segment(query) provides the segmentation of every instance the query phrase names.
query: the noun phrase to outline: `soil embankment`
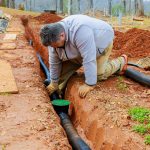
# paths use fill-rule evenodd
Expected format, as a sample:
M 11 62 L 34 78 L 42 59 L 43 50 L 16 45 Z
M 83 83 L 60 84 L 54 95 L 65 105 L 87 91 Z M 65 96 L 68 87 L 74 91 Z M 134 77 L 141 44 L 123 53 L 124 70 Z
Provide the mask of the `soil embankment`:
M 52 105 L 49 102 L 49 97 L 47 93 L 43 84 L 43 80 L 41 79 L 40 72 L 40 67 L 39 63 L 37 59 L 35 50 L 30 46 L 24 35 L 24 28 L 19 17 L 13 17 L 9 24 L 9 28 L 17 30 L 17 28 L 21 32 L 14 32 L 17 33 L 17 39 L 15 42 L 17 46 L 15 50 L 0 50 L 0 59 L 7 60 L 11 64 L 13 72 L 17 85 L 19 92 L 18 94 L 8 94 L 6 93 L 0 94 L 0 149 L 13 150 L 48 150 L 48 149 L 55 150 L 61 149 L 62 150 L 71 150 L 68 140 L 64 131 L 60 124 L 60 122 L 56 114 L 53 109 Z

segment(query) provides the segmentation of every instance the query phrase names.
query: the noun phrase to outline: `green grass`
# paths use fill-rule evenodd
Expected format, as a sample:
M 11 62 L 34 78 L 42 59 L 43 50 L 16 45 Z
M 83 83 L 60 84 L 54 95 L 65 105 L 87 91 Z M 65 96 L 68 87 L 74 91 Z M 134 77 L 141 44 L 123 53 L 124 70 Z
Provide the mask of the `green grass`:
M 145 125 L 141 124 L 139 125 L 137 125 L 133 126 L 133 131 L 134 131 L 143 135 L 144 134 L 147 132 L 147 129 Z
M 150 145 L 150 135 L 147 135 L 145 138 L 145 142 L 144 140 L 145 144 Z
M 129 114 L 133 120 L 138 121 L 141 123 L 146 122 L 150 122 L 150 109 L 143 108 L 139 107 L 134 107 L 136 108 L 133 108 L 129 110 Z
M 148 133 L 150 133 L 150 109 L 139 107 L 135 107 L 130 109 L 129 110 L 128 112 L 132 119 L 133 120 L 137 121 L 137 123 L 139 122 L 143 124 L 138 124 L 132 127 L 132 129 L 133 131 L 138 133 L 142 135 L 144 135 Z M 145 138 L 145 144 L 150 145 L 150 135 L 146 135 Z

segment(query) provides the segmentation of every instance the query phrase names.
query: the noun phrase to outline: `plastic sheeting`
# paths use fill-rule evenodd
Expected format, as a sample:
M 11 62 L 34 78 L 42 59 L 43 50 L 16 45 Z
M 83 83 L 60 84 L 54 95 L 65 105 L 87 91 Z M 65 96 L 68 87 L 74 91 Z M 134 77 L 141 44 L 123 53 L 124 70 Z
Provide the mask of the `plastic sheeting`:
M 0 19 L 0 33 L 6 32 L 5 31 L 8 25 L 8 20 L 4 19 Z

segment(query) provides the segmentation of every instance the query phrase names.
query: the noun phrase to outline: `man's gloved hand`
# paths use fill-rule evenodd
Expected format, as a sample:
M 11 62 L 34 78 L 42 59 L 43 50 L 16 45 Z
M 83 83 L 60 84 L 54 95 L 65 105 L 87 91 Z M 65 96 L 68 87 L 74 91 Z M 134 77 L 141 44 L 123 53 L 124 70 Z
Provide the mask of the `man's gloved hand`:
M 47 88 L 49 95 L 50 95 L 57 90 L 58 90 L 58 83 L 52 82 L 45 88 Z
M 94 89 L 94 86 L 90 86 L 86 84 L 85 84 L 81 86 L 80 85 L 78 92 L 80 97 L 83 98 L 87 95 L 88 92 Z

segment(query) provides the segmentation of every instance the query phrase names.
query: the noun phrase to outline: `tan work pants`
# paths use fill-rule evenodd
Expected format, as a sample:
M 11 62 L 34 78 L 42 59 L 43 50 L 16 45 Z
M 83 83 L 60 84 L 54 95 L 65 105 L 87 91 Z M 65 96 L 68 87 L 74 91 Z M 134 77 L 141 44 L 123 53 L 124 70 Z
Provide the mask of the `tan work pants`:
M 123 58 L 122 57 L 118 57 L 118 58 L 111 61 L 108 60 L 112 50 L 113 45 L 113 41 L 104 51 L 101 56 L 100 55 L 97 59 L 97 75 L 98 81 L 104 80 L 106 79 L 113 74 L 120 70 L 121 67 L 124 62 Z M 66 86 L 67 82 L 69 79 L 81 66 L 80 64 L 73 62 L 69 60 L 64 62 L 63 63 L 62 70 L 59 82 L 59 89 L 61 90 Z

